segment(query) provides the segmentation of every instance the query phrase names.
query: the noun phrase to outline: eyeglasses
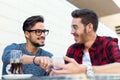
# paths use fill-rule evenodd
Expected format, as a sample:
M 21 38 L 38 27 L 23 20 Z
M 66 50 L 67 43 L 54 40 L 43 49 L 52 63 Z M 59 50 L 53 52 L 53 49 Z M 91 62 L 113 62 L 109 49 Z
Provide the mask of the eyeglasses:
M 46 35 L 44 36 L 47 36 L 49 32 L 49 30 L 44 29 L 46 30 L 37 29 L 35 30 L 27 30 L 25 31 L 31 32 L 35 32 L 36 35 L 39 36 L 43 33 L 42 32 Z

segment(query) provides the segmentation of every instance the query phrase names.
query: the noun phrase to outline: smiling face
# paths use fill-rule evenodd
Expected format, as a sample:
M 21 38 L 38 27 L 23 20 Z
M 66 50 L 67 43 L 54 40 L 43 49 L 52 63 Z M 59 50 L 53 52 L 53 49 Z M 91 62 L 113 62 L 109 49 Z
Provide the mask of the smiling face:
M 36 47 L 44 46 L 45 45 L 44 41 L 45 43 L 45 35 L 42 31 L 41 35 L 37 35 L 36 33 L 38 33 L 34 31 L 28 32 L 30 31 L 26 31 L 25 34 L 28 44 L 29 43 Z M 39 30 L 37 29 L 41 30 L 45 30 L 45 28 L 42 22 L 38 22 L 33 26 L 32 26 L 30 30 Z
M 72 28 L 71 33 L 74 37 L 74 41 L 75 39 L 76 43 L 81 43 L 79 44 L 84 43 L 86 36 L 86 28 L 81 22 L 81 18 L 73 18 L 72 23 Z

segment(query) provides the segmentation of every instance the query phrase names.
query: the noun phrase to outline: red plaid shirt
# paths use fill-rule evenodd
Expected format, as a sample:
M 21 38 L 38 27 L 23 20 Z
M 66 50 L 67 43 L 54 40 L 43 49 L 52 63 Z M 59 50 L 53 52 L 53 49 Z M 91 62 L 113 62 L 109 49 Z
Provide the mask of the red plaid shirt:
M 109 37 L 101 36 L 102 37 L 98 36 L 97 37 L 95 41 L 91 47 L 90 47 L 88 51 L 89 51 L 89 53 L 92 65 L 102 65 L 111 63 L 116 62 L 120 62 L 120 52 L 118 44 L 118 39 Z M 84 52 L 83 53 L 84 45 L 82 44 L 74 44 L 69 47 L 66 55 L 69 57 L 73 58 L 80 64 L 82 64 L 82 59 Z

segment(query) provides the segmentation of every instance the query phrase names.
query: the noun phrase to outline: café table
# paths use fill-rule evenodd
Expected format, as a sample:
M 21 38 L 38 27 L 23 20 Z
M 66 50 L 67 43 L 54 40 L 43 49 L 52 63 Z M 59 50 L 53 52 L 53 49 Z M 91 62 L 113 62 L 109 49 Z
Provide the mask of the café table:
M 75 74 L 73 75 L 66 75 L 52 76 L 46 76 L 36 77 L 32 76 L 28 78 L 24 79 L 14 79 L 17 80 L 120 80 L 120 74 L 94 74 L 94 77 L 93 78 L 89 77 L 84 74 Z M 5 79 L 3 80 L 7 80 L 9 79 Z M 13 78 L 12 80 L 14 80 Z M 10 80 L 11 80 L 11 79 L 10 78 Z
M 56 76 L 58 75 L 54 76 L 46 76 L 36 77 L 32 77 L 31 80 L 88 80 L 86 76 L 87 75 L 82 74 L 78 75 L 79 74 L 75 74 L 73 75 L 62 75 Z
M 72 75 L 67 75 L 53 76 L 46 76 L 33 78 L 35 80 L 120 80 L 120 74 L 94 74 L 94 77 L 89 77 L 84 74 L 76 74 Z M 31 79 L 32 80 L 32 77 Z

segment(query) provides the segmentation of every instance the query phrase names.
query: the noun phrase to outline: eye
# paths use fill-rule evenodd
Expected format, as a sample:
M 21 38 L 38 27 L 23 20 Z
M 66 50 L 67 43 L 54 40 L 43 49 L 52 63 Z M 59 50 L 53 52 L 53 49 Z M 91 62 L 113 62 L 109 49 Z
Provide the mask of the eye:
M 78 26 L 74 25 L 73 24 L 72 29 L 77 30 L 78 28 Z
M 37 33 L 41 33 L 43 31 L 40 30 L 36 30 Z

